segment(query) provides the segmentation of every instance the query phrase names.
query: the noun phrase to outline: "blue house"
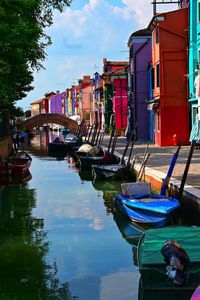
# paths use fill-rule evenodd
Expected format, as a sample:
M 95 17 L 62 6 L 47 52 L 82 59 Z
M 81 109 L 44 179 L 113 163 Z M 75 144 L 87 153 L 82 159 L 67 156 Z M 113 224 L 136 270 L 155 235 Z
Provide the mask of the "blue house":
M 196 81 L 198 74 L 199 76 L 200 68 L 200 4 L 199 0 L 193 0 L 191 1 L 190 2 L 190 23 L 189 28 L 190 26 L 189 35 L 189 73 L 188 77 L 189 81 L 189 100 L 191 112 L 191 126 L 194 127 L 198 112 L 198 98 L 196 94 L 195 79 Z

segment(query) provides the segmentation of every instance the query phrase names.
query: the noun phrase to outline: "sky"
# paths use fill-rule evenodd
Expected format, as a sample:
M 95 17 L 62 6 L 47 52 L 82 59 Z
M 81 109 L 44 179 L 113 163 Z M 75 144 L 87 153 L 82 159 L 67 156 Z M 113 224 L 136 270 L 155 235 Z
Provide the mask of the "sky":
M 90 75 L 92 78 L 95 72 L 102 73 L 103 67 L 103 58 L 107 58 L 107 60 L 113 61 L 117 60 L 128 61 L 128 48 L 127 43 L 130 36 L 133 32 L 147 27 L 153 15 L 152 0 L 73 0 L 71 6 L 66 8 L 63 13 L 55 12 L 54 17 L 54 23 L 51 27 L 47 29 L 47 34 L 52 38 L 52 45 L 46 49 L 47 57 L 43 64 L 45 69 L 38 72 L 34 72 L 34 80 L 33 84 L 34 88 L 25 98 L 17 102 L 17 106 L 19 106 L 26 110 L 30 109 L 30 103 L 43 98 L 45 93 L 53 91 L 64 91 L 72 85 L 78 83 L 78 79 L 83 78 L 83 75 Z M 177 4 L 157 5 L 157 12 L 161 12 L 173 10 L 178 8 Z

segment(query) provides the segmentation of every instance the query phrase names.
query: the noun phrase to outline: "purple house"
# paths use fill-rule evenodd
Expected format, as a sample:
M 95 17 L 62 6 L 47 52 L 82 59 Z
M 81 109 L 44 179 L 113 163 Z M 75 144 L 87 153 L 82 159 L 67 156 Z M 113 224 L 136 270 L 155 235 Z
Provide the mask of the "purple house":
M 61 92 L 57 91 L 56 95 L 50 98 L 49 103 L 49 112 L 52 113 L 58 113 L 63 115 L 66 116 L 66 92 Z
M 129 132 L 133 130 L 135 131 L 135 135 L 137 140 L 149 140 L 149 131 L 148 127 L 149 121 L 149 113 L 147 109 L 147 100 L 149 97 L 149 87 L 148 70 L 152 59 L 151 38 L 151 32 L 147 29 L 143 29 L 132 33 L 128 40 L 129 54 L 129 63 L 130 67 L 128 76 L 129 80 L 128 105 L 129 109 Z

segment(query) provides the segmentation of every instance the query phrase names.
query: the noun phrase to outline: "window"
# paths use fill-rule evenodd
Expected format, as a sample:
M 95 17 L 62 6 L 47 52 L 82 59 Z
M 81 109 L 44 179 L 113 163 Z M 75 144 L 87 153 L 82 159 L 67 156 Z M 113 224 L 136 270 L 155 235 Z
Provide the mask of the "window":
M 157 24 L 156 27 L 156 44 L 159 43 L 159 28 Z
M 160 67 L 159 62 L 156 66 L 156 87 L 160 87 Z

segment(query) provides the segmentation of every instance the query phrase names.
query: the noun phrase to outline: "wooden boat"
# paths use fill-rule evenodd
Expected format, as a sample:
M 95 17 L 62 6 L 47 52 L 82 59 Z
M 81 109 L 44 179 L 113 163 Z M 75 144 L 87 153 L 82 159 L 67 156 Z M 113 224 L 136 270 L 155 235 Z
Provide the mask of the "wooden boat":
M 153 226 L 160 227 L 165 226 L 171 219 L 176 210 L 180 205 L 179 201 L 175 198 L 158 194 L 152 194 L 150 184 L 145 182 L 135 182 L 131 183 L 121 183 L 121 194 L 117 194 L 115 198 L 116 205 L 121 212 L 132 221 L 140 223 L 149 224 Z
M 0 161 L 0 175 L 3 176 L 18 176 L 23 174 L 29 170 L 32 160 L 31 156 L 26 152 L 25 151 L 21 151 L 12 156 L 11 155 L 8 159 Z
M 124 177 L 125 175 L 130 173 L 131 169 L 131 165 L 121 164 L 120 162 L 119 164 L 113 163 L 115 164 L 111 164 L 97 165 L 93 165 L 92 168 L 94 176 L 97 177 L 108 179 L 119 179 Z
M 120 162 L 118 163 L 111 163 L 103 165 L 93 165 L 92 167 L 92 171 L 95 178 L 99 178 L 112 179 L 123 179 L 123 178 L 131 173 L 132 167 L 130 163 L 131 156 L 134 142 L 134 140 L 132 140 L 133 136 L 134 135 L 132 135 L 128 142 L 126 146 L 122 157 Z M 125 163 L 124 159 L 131 141 L 132 141 L 132 144 L 127 164 Z
M 65 138 L 64 141 L 64 143 L 66 146 L 67 144 L 69 149 L 75 147 L 79 146 L 79 148 L 82 144 L 82 139 L 77 136 L 76 135 L 72 133 L 68 133 Z
M 85 168 L 91 168 L 91 166 L 95 164 L 95 165 L 100 163 L 104 157 L 104 152 L 102 148 L 101 147 L 93 146 L 89 144 L 85 144 L 81 146 L 76 153 L 77 157 L 78 157 L 79 163 L 82 169 Z
M 200 255 L 199 257 L 200 249 L 200 227 L 192 226 L 169 226 L 167 227 L 152 229 L 146 230 L 146 231 L 139 240 L 137 253 L 138 265 L 139 270 L 141 275 L 141 281 L 142 285 L 145 290 L 154 291 L 163 291 L 165 290 L 170 291 L 174 290 L 175 291 L 179 290 L 189 292 L 187 299 L 191 299 L 190 298 L 195 289 L 199 285 L 200 279 Z M 189 266 L 187 270 L 187 275 L 185 285 L 175 285 L 172 279 L 169 278 L 167 274 L 167 265 L 161 252 L 164 242 L 172 240 L 179 244 L 186 252 L 189 257 L 190 261 Z
M 54 141 L 49 143 L 48 146 L 48 155 L 51 156 L 56 157 L 63 156 L 63 157 L 65 156 L 73 150 L 73 147 L 80 147 L 81 143 L 82 144 L 81 140 L 72 133 L 68 133 L 65 138 L 66 139 L 62 140 L 58 137 L 56 137 Z

